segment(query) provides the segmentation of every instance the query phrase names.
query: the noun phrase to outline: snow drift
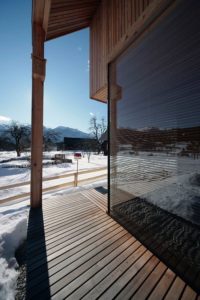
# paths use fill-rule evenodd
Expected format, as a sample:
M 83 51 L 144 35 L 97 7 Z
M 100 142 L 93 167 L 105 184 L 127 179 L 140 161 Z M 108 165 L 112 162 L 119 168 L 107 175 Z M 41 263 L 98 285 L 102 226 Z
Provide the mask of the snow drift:
M 0 211 L 0 300 L 13 300 L 15 297 L 15 291 L 18 273 L 16 269 L 17 269 L 18 265 L 15 256 L 15 252 L 17 248 L 21 245 L 26 238 L 27 230 L 27 218 L 28 210 L 26 206 L 22 209 L 16 210 L 5 210 L 1 213 Z

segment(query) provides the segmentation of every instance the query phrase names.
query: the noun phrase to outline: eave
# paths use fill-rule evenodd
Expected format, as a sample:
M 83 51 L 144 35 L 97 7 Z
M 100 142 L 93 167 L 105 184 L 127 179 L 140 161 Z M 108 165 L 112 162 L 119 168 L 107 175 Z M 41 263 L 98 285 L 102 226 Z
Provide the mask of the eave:
M 68 34 L 82 29 L 90 26 L 91 21 L 95 13 L 98 6 L 101 1 L 99 0 L 33 0 L 33 9 L 32 22 L 41 24 L 45 32 L 45 41 L 46 41 Z

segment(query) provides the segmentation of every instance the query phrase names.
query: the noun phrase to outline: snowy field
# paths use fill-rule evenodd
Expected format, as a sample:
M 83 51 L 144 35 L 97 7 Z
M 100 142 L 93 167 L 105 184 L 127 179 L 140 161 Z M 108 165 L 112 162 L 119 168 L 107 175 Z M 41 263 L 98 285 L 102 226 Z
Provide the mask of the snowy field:
M 27 221 L 29 210 L 30 199 L 28 197 L 22 199 L 16 203 L 14 202 L 10 202 L 4 205 L 0 205 L 0 300 L 14 300 L 15 296 L 15 291 L 18 274 L 17 268 L 18 266 L 15 256 L 15 251 L 23 242 L 26 238 L 27 226 Z M 16 154 L 15 152 L 0 152 L 0 187 L 11 184 L 21 183 L 30 180 L 30 170 L 28 156 L 26 152 L 20 159 L 15 160 Z M 72 159 L 73 163 L 72 164 L 66 163 L 45 166 L 43 169 L 43 176 L 47 177 L 59 175 L 69 172 L 72 172 L 76 170 L 77 164 L 73 157 L 73 153 L 67 153 L 67 158 Z M 92 188 L 99 186 L 106 186 L 107 182 L 104 180 L 83 186 L 63 189 L 61 191 L 53 192 L 48 192 L 44 194 L 43 199 L 45 201 L 53 201 L 55 196 L 59 195 L 63 195 L 70 193 Z M 79 170 L 90 169 L 105 167 L 107 166 L 107 157 L 100 155 L 91 155 L 90 162 L 88 163 L 87 156 L 79 160 Z M 30 187 L 23 186 L 17 189 L 10 189 L 0 190 L 0 199 L 6 198 L 17 193 L 23 193 L 29 191 Z M 51 153 L 44 153 L 45 157 L 47 157 L 44 162 L 51 162 L 51 158 L 56 152 Z M 52 182 L 57 184 L 64 181 L 60 179 Z M 28 167 L 21 168 L 21 166 L 28 166 Z M 91 175 L 94 176 L 95 172 Z
M 21 158 L 17 159 L 16 156 L 16 152 L 0 152 L 0 201 L 7 198 L 29 192 L 31 187 L 29 185 L 13 188 L 12 189 L 8 188 L 2 189 L 2 187 L 13 184 L 21 183 L 26 182 L 30 180 L 30 160 L 28 159 L 30 154 L 24 153 Z M 45 178 L 65 174 L 69 172 L 74 172 L 77 168 L 77 163 L 74 159 L 73 152 L 47 152 L 43 154 L 45 158 L 43 161 L 44 164 L 43 169 L 43 177 Z M 107 165 L 107 157 L 102 155 L 98 155 L 92 154 L 90 158 L 89 164 L 88 161 L 87 154 L 78 161 L 79 170 L 83 170 L 106 167 Z M 47 165 L 47 163 L 54 163 L 51 159 L 54 155 L 60 153 L 65 153 L 67 159 L 72 159 L 72 163 L 50 164 Z M 72 178 L 65 178 L 46 182 L 43 185 L 44 188 L 72 181 Z M 94 172 L 91 176 L 90 174 L 83 176 L 82 174 L 78 179 L 83 179 L 94 175 Z M 100 173 L 97 174 L 100 175 Z
M 194 159 L 190 157 L 180 157 L 176 155 L 168 155 L 164 153 L 153 153 L 149 154 L 144 152 L 137 155 L 125 155 L 119 154 L 116 159 L 112 161 L 111 166 L 112 172 L 117 174 L 116 179 L 113 178 L 112 183 L 114 187 L 129 193 L 135 197 L 140 197 L 162 208 L 196 224 L 200 225 L 200 216 L 197 218 L 198 209 L 200 211 L 200 159 Z

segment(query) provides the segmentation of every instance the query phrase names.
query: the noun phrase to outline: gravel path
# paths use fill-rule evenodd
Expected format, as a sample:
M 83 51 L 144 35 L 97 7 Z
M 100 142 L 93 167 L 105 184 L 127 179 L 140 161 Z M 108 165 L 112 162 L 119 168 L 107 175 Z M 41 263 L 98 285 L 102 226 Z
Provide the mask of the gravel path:
M 19 270 L 18 268 L 19 273 L 18 280 L 17 278 L 17 283 L 16 294 L 15 299 L 18 300 L 26 299 L 26 241 L 16 252 L 16 256 L 19 266 Z

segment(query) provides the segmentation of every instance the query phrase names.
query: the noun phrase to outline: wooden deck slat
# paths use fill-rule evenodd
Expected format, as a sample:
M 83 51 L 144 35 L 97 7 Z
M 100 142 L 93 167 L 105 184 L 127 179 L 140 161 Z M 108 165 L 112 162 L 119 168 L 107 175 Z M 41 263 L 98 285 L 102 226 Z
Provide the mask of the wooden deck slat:
M 74 236 L 74 238 L 67 240 L 53 248 L 53 250 L 50 250 L 45 253 L 43 252 L 36 256 L 37 257 L 32 257 L 30 260 L 31 263 L 34 264 L 34 262 L 38 262 L 38 260 L 42 260 L 47 254 L 48 261 L 49 261 L 64 253 L 66 251 L 77 246 L 78 245 L 83 242 L 90 239 L 90 237 L 91 237 L 95 236 L 98 232 L 102 232 L 103 231 L 107 228 L 109 228 L 112 223 L 112 221 L 110 220 L 105 220 L 104 222 L 99 225 L 95 226 L 91 229 L 77 237 L 78 236 Z
M 96 207 L 92 204 L 93 205 L 88 204 L 87 207 L 76 207 L 76 209 L 72 210 L 66 211 L 60 214 L 60 218 L 63 222 L 63 219 L 72 217 L 74 218 L 74 216 L 79 215 L 80 212 L 90 211 L 88 210 L 95 208 L 96 210 Z M 44 220 L 44 225 L 47 229 L 48 228 L 54 227 L 54 224 L 58 222 L 57 218 L 54 217 L 56 216 L 52 217 L 49 221 L 48 219 L 46 223 Z
M 78 236 L 84 236 L 90 232 L 92 232 L 97 229 L 101 227 L 102 223 L 108 219 L 104 216 L 100 217 L 102 218 L 98 218 L 98 220 L 95 220 L 95 224 L 94 225 L 94 221 L 87 225 L 86 227 L 76 228 L 71 232 L 67 233 L 66 232 L 62 238 L 62 236 L 58 236 L 58 238 L 47 245 L 44 241 L 46 248 L 47 251 L 53 248 L 55 249 L 58 245 L 63 243 L 67 241 L 71 241 L 71 243 L 73 239 L 76 239 L 80 237 Z M 40 248 L 38 244 L 37 247 L 31 247 L 29 250 L 30 255 L 32 251 L 33 251 L 38 254 L 41 251 L 36 251 L 41 249 Z M 40 247 L 41 245 L 43 243 L 40 243 Z
M 47 221 L 50 220 L 55 217 L 58 216 L 60 217 L 62 214 L 66 213 L 70 214 L 70 212 L 76 210 L 76 208 L 78 209 L 82 209 L 82 210 L 84 209 L 83 205 L 81 206 L 78 202 L 78 205 L 74 205 L 74 207 L 70 207 L 67 203 L 64 206 L 64 207 L 59 208 L 54 209 L 53 212 L 48 211 L 48 212 L 43 213 L 43 217 L 45 222 L 49 222 Z M 94 204 L 90 202 L 87 202 L 86 205 L 85 209 L 86 208 L 89 206 L 87 205 L 92 206 L 92 204 L 94 208 Z M 56 219 L 59 220 L 59 218 Z M 73 206 L 73 203 L 72 204 Z M 59 207 L 59 204 L 58 205 Z
M 137 249 L 142 246 L 141 245 L 140 243 L 131 238 L 121 246 L 114 250 L 112 253 L 101 260 L 95 265 L 86 272 L 85 272 L 81 275 L 77 277 L 77 275 L 81 272 L 78 272 L 75 278 L 72 282 L 67 285 L 66 286 L 66 282 L 67 278 L 69 281 L 69 275 L 66 279 L 65 277 L 63 282 L 65 286 L 60 286 L 60 282 L 59 281 L 56 285 L 56 289 L 55 290 L 55 285 L 51 287 L 51 293 L 54 295 L 57 291 L 57 294 L 51 299 L 55 299 L 58 298 L 63 299 L 72 293 L 76 289 L 81 287 L 81 293 L 84 289 L 84 293 L 85 292 L 84 288 L 85 286 L 87 291 L 87 285 L 92 286 L 93 286 L 93 279 L 95 274 L 98 273 L 97 275 L 102 280 L 106 275 L 108 273 L 115 269 L 117 263 L 118 264 L 119 264 L 123 261 Z M 88 280 L 92 278 L 91 282 Z M 59 291 L 60 287 L 61 288 L 63 289 Z M 74 299 L 79 299 L 75 297 Z
M 73 197 L 69 197 L 69 199 L 65 199 L 63 200 L 62 198 L 52 197 L 54 198 L 50 200 L 48 204 L 43 204 L 44 209 L 45 207 L 44 214 L 46 213 L 49 214 L 49 213 L 54 211 L 56 207 L 56 209 L 61 209 L 67 207 L 65 206 L 69 206 L 73 207 L 75 204 L 75 206 L 83 201 L 86 201 L 82 195 L 78 195 L 77 198 L 77 199 Z
M 59 271 L 63 269 L 63 266 L 67 266 L 73 262 L 76 258 L 83 257 L 87 253 L 88 255 L 92 254 L 92 257 L 97 254 L 98 254 L 98 250 L 97 252 L 94 251 L 99 249 L 99 248 L 102 244 L 106 247 L 106 246 L 110 246 L 113 247 L 112 242 L 114 243 L 122 233 L 122 238 L 123 236 L 123 231 L 121 234 L 121 228 L 119 227 L 115 227 L 114 229 L 113 227 L 111 232 L 107 231 L 105 235 L 102 237 L 97 239 L 95 242 L 86 244 L 85 243 L 84 247 L 79 247 L 78 251 L 74 251 L 72 248 L 72 250 L 67 252 L 61 257 L 60 256 L 58 261 L 57 259 L 48 263 L 48 272 L 50 277 L 56 273 L 57 278 L 59 275 Z M 40 277 L 41 279 L 41 274 L 38 274 L 38 269 L 36 269 L 36 273 L 34 270 L 32 273 L 32 281 L 37 281 Z M 62 276 L 64 273 L 68 274 L 66 273 L 70 272 L 69 266 L 68 268 L 64 270 Z M 124 239 L 123 237 L 121 241 L 117 241 L 117 245 L 120 245 Z M 125 237 L 126 239 L 130 238 L 130 235 Z M 51 282 L 54 279 L 50 278 Z M 92 261 L 90 261 L 90 266 L 92 263 Z M 105 250 L 104 247 L 103 250 Z M 101 247 L 100 250 L 101 252 Z
M 45 209 L 44 214 L 48 214 L 48 215 L 55 212 L 55 208 L 56 210 L 60 210 L 64 208 L 65 209 L 67 207 L 75 208 L 76 205 L 80 205 L 82 202 L 83 200 L 85 203 L 86 199 L 82 198 L 78 198 L 76 202 L 76 200 L 72 198 L 73 199 L 69 199 L 69 201 L 61 201 L 63 200 L 59 199 L 56 205 L 51 205 L 51 207 L 47 206 L 42 206 L 46 208 Z M 55 200 L 50 200 L 53 201 Z M 89 203 L 88 200 L 87 202 Z
M 178 277 L 177 277 L 174 282 L 169 291 L 165 297 L 164 299 L 169 300 L 178 300 L 182 294 L 184 290 L 186 284 L 185 283 L 185 282 Z
M 71 223 L 76 217 L 82 215 L 86 213 L 89 214 L 91 210 L 94 214 L 94 212 L 98 212 L 98 208 L 93 205 L 89 205 L 86 207 L 82 208 L 78 208 L 73 211 L 68 213 L 66 211 L 63 215 L 62 213 L 59 218 L 57 217 L 55 217 L 51 219 L 46 222 L 44 220 L 44 224 L 45 232 L 49 231 L 49 228 L 51 231 L 51 228 L 55 229 L 56 225 L 62 224 L 62 223 L 66 224 L 66 220 L 68 222 L 70 222 L 70 220 L 72 220 Z M 35 231 L 37 230 L 37 226 L 33 228 L 33 231 Z M 39 224 L 38 223 L 38 228 L 40 228 Z M 44 215 L 43 217 L 45 218 Z
M 118 228 L 114 231 L 113 232 L 114 236 L 112 238 L 112 234 L 109 235 L 109 239 L 108 241 L 108 236 L 106 240 L 102 241 L 101 240 L 102 244 L 96 246 L 96 248 L 95 249 L 93 245 L 93 249 L 87 253 L 85 253 L 86 248 L 85 248 L 81 251 L 75 254 L 77 260 L 77 257 L 80 257 L 81 262 L 76 260 L 76 262 L 74 256 L 74 255 L 67 260 L 66 263 L 68 264 L 75 261 L 76 267 L 77 267 L 90 258 L 91 260 L 91 257 L 95 258 L 95 263 L 98 255 L 98 259 L 109 253 L 114 249 L 119 246 L 130 237 L 128 234 L 124 234 L 124 232 L 119 230 L 121 229 L 119 228 Z M 58 263 L 55 267 L 50 270 L 50 275 L 52 272 L 56 273 L 55 271 L 59 272 L 58 271 L 59 269 L 59 265 Z M 61 267 L 65 266 L 65 263 L 61 262 Z M 74 264 L 71 270 L 72 270 L 76 269 L 75 268 Z M 86 247 L 88 251 L 88 248 L 92 248 L 90 244 L 90 247 Z M 93 263 L 90 259 L 90 265 Z M 107 250 L 105 251 L 103 253 L 103 250 Z M 69 272 L 69 267 L 67 271 Z M 101 254 L 98 253 L 102 252 L 101 253 Z
M 62 221 L 66 219 L 66 217 L 74 217 L 74 216 L 79 214 L 80 211 L 89 211 L 91 209 L 95 209 L 97 210 L 93 203 L 91 204 L 85 204 L 87 205 L 86 207 L 76 206 L 75 209 L 68 208 L 70 209 L 66 210 L 68 209 L 63 209 L 55 214 L 50 215 L 47 221 L 45 214 L 44 217 L 45 218 L 44 222 L 46 226 L 50 225 L 57 220 L 57 221 L 61 220 Z
M 65 222 L 67 223 L 63 223 L 55 225 L 55 229 L 50 230 L 52 231 L 47 230 L 49 231 L 46 230 L 45 235 L 45 243 L 52 239 L 52 237 L 54 237 L 58 235 L 60 233 L 62 233 L 62 230 L 66 230 L 66 228 L 76 227 L 78 226 L 80 222 L 86 221 L 88 218 L 88 216 L 95 216 L 100 212 L 97 210 L 91 210 L 90 213 L 85 212 L 87 213 L 81 214 L 80 213 L 79 218 L 71 219 L 69 219 Z M 34 245 L 34 241 L 39 242 L 42 240 L 44 241 L 44 238 L 42 237 L 41 236 L 41 240 L 39 236 L 38 237 L 39 232 L 39 228 L 35 231 L 30 233 L 30 237 L 33 236 L 31 237 L 37 236 L 37 238 L 35 239 L 32 238 L 29 245 Z
M 52 234 L 47 235 L 46 239 L 44 240 L 48 243 L 49 240 L 51 240 L 60 234 L 62 234 L 62 233 L 85 224 L 86 223 L 90 220 L 96 219 L 98 216 L 102 216 L 102 215 L 101 211 L 97 210 L 98 211 L 91 210 L 87 215 L 85 214 L 81 216 L 77 219 L 72 222 L 66 224 L 62 224 L 61 228 L 55 229 Z
M 65 221 L 65 218 L 62 218 L 62 222 L 59 222 L 59 219 L 58 221 L 53 228 L 53 232 L 52 234 L 52 230 L 46 230 L 46 235 L 47 241 L 49 237 L 52 236 L 53 233 L 57 234 L 57 232 L 60 232 L 61 228 L 64 228 L 64 226 L 70 226 L 70 224 L 74 224 L 74 225 L 78 223 L 82 220 L 84 220 L 88 218 L 88 216 L 93 215 L 94 215 L 99 212 L 95 207 L 89 210 L 83 211 L 82 212 L 78 214 L 78 219 L 76 214 L 70 218 L 67 218 Z
M 79 266 L 75 268 L 76 262 L 64 269 L 62 269 L 53 276 L 52 275 L 49 279 L 51 283 L 51 292 L 53 295 L 53 291 L 57 291 L 68 283 L 69 283 L 75 279 L 84 272 L 88 270 L 94 265 L 97 263 L 100 257 L 104 257 L 115 249 L 122 243 L 118 240 L 115 244 L 111 246 L 110 244 L 109 248 L 102 249 L 104 250 L 98 254 L 98 253 L 91 259 L 83 264 L 77 265 Z M 130 239 L 130 236 L 127 238 Z M 124 240 L 124 239 L 125 238 L 121 239 Z
M 93 289 L 92 289 L 90 293 L 86 295 L 83 299 L 95 298 L 97 296 L 96 295 L 101 298 L 98 299 L 106 299 L 108 300 L 117 295 L 121 288 L 122 287 L 127 283 L 129 276 L 134 276 L 145 263 L 149 260 L 152 255 L 151 253 L 144 248 L 142 252 L 141 251 L 141 256 L 135 255 L 137 253 L 135 253 L 128 258 L 111 273 Z
M 95 191 L 94 191 L 91 193 L 87 191 L 81 193 L 89 199 L 89 200 L 93 200 L 91 201 L 96 204 L 97 203 L 103 204 L 102 205 L 102 206 L 106 206 L 105 196 L 101 195 L 98 195 L 100 193 L 96 192 L 95 194 Z M 97 195 L 96 194 L 97 193 Z
M 62 206 L 60 202 L 59 204 L 59 208 L 56 207 L 51 210 L 53 211 L 47 211 L 46 216 L 45 214 L 43 215 L 47 217 L 45 219 L 47 222 L 47 220 L 52 218 L 52 217 L 57 215 L 63 212 L 68 211 L 68 212 L 71 211 L 75 210 L 77 208 L 82 207 L 82 203 L 83 202 L 79 201 L 76 203 L 72 201 L 70 204 L 66 203 L 63 203 Z M 88 203 L 89 205 L 89 202 Z
M 90 192 L 86 191 L 85 191 L 81 193 L 85 196 L 91 201 L 95 204 L 101 209 L 105 212 L 107 211 L 107 194 L 106 196 L 101 194 L 94 190 Z
M 159 282 L 154 289 L 149 297 L 149 300 L 158 300 L 163 298 L 167 292 L 167 291 L 172 283 L 176 276 L 174 272 L 173 272 L 169 269 L 167 269 L 165 273 Z
M 91 216 L 89 220 L 86 218 L 82 219 L 78 222 L 76 222 L 73 226 L 69 226 L 69 225 L 65 227 L 61 230 L 59 230 L 59 232 L 54 233 L 50 236 L 48 236 L 48 239 L 45 239 L 45 243 L 46 245 L 50 245 L 51 244 L 57 240 L 63 237 L 67 234 L 74 232 L 79 228 L 84 228 L 88 225 L 92 223 L 96 218 L 101 219 L 101 217 L 105 217 L 105 215 L 103 213 L 99 212 L 92 217 Z M 27 248 L 27 249 L 31 248 L 30 249 L 36 248 L 41 245 L 41 242 L 44 242 L 42 239 L 40 239 L 36 241 L 38 242 L 33 242 L 28 245 Z
M 78 298 L 89 299 L 94 299 L 99 298 L 99 297 L 112 283 L 128 266 L 128 263 L 136 261 L 141 256 L 142 256 L 146 249 L 141 246 L 129 256 L 123 262 L 116 266 L 113 261 L 113 269 L 109 263 L 103 270 L 99 272 L 94 276 L 91 278 L 93 279 L 88 282 L 87 282 L 76 291 L 67 298 L 70 299 Z
M 30 218 L 27 246 L 28 252 L 28 260 L 27 267 L 28 277 L 27 299 L 81 299 L 131 299 L 143 300 L 147 298 L 151 300 L 167 299 L 200 300 L 195 292 L 178 277 L 129 233 L 105 213 L 107 196 L 100 193 L 95 190 L 91 190 L 67 195 L 54 197 L 49 201 L 45 199 L 42 211 L 35 220 Z M 162 251 L 162 247 L 158 243 L 157 247 Z
M 123 285 L 122 284 L 121 289 L 116 297 L 117 300 L 124 299 L 130 299 L 130 298 L 138 289 L 149 275 L 152 271 L 158 264 L 159 263 L 159 259 L 154 256 L 143 266 L 143 267 L 137 274 L 137 276 L 130 276 L 131 278 L 127 285 Z
M 59 236 L 53 241 L 49 244 L 47 245 L 45 242 L 46 246 L 46 249 L 47 251 L 53 249 L 53 251 L 56 251 L 55 248 L 58 244 L 64 243 L 66 241 L 71 241 L 76 235 L 76 238 L 83 233 L 87 234 L 89 233 L 89 229 L 93 228 L 93 230 L 97 228 L 95 227 L 94 226 L 94 221 L 92 221 L 84 227 L 85 226 L 81 226 L 81 228 L 76 228 L 70 232 L 64 233 L 62 237 L 62 235 Z M 32 252 L 36 254 L 40 253 L 41 246 L 40 248 L 41 243 L 35 247 L 31 247 L 29 250 L 30 255 Z M 103 216 L 102 217 L 95 221 L 95 226 L 97 225 L 101 225 L 102 223 L 106 218 L 107 217 Z
M 187 286 L 184 291 L 181 299 L 184 300 L 195 300 L 197 298 L 197 294 L 188 286 Z
M 139 290 L 130 298 L 135 300 L 142 299 L 146 299 L 160 279 L 166 270 L 168 268 L 161 262 L 159 262 L 159 263 L 149 276 L 144 282 L 142 286 L 139 289 Z
M 67 252 L 67 256 L 74 253 L 78 252 L 81 249 L 85 248 L 85 245 L 91 244 L 93 243 L 101 237 L 105 235 L 107 231 L 108 232 L 112 232 L 117 226 L 116 224 L 112 224 L 114 225 L 107 228 L 93 236 L 91 239 L 86 240 L 78 245 L 79 246 L 75 245 L 74 247 L 68 247 L 64 249 L 63 248 L 63 253 L 52 258 L 52 260 L 49 259 L 48 262 L 48 266 L 51 267 L 55 265 L 61 261 L 65 259 L 66 255 L 66 251 Z M 34 264 L 35 265 L 31 264 L 30 269 L 33 270 L 40 267 L 44 262 L 44 259 L 40 260 L 39 260 Z M 48 257 L 47 258 L 48 260 Z
M 70 222 L 71 221 L 72 223 L 74 219 L 77 219 L 77 217 L 81 217 L 81 216 L 89 213 L 92 208 L 93 211 L 97 211 L 96 207 L 92 206 L 94 205 L 89 205 L 89 207 L 85 207 L 79 210 L 75 210 L 74 213 L 74 214 L 67 215 L 69 214 L 65 214 L 64 217 L 56 218 L 55 217 L 53 225 L 52 223 L 45 225 L 44 223 L 44 227 L 46 227 L 45 233 L 46 232 L 51 231 L 53 227 L 53 230 L 61 224 L 65 224 L 66 220 Z
M 67 280 L 72 280 L 77 276 L 77 272 L 80 276 L 80 265 L 81 267 L 81 272 L 87 271 L 91 266 L 95 265 L 98 261 L 100 259 L 104 257 L 110 253 L 131 237 L 127 234 L 123 235 L 123 233 L 122 232 L 118 232 L 113 239 L 110 234 L 111 244 L 108 238 L 104 243 L 97 246 L 97 248 L 93 248 L 92 250 L 87 253 L 85 253 L 85 249 L 73 255 L 60 264 L 58 264 L 49 270 L 50 281 L 51 285 L 55 284 L 58 280 L 63 280 L 63 277 L 68 275 L 69 273 L 71 278 Z M 36 277 L 36 282 L 33 282 L 37 284 L 42 281 L 41 280 L 37 278 Z M 119 231 L 119 227 L 117 230 Z M 72 271 L 76 270 L 75 272 Z

